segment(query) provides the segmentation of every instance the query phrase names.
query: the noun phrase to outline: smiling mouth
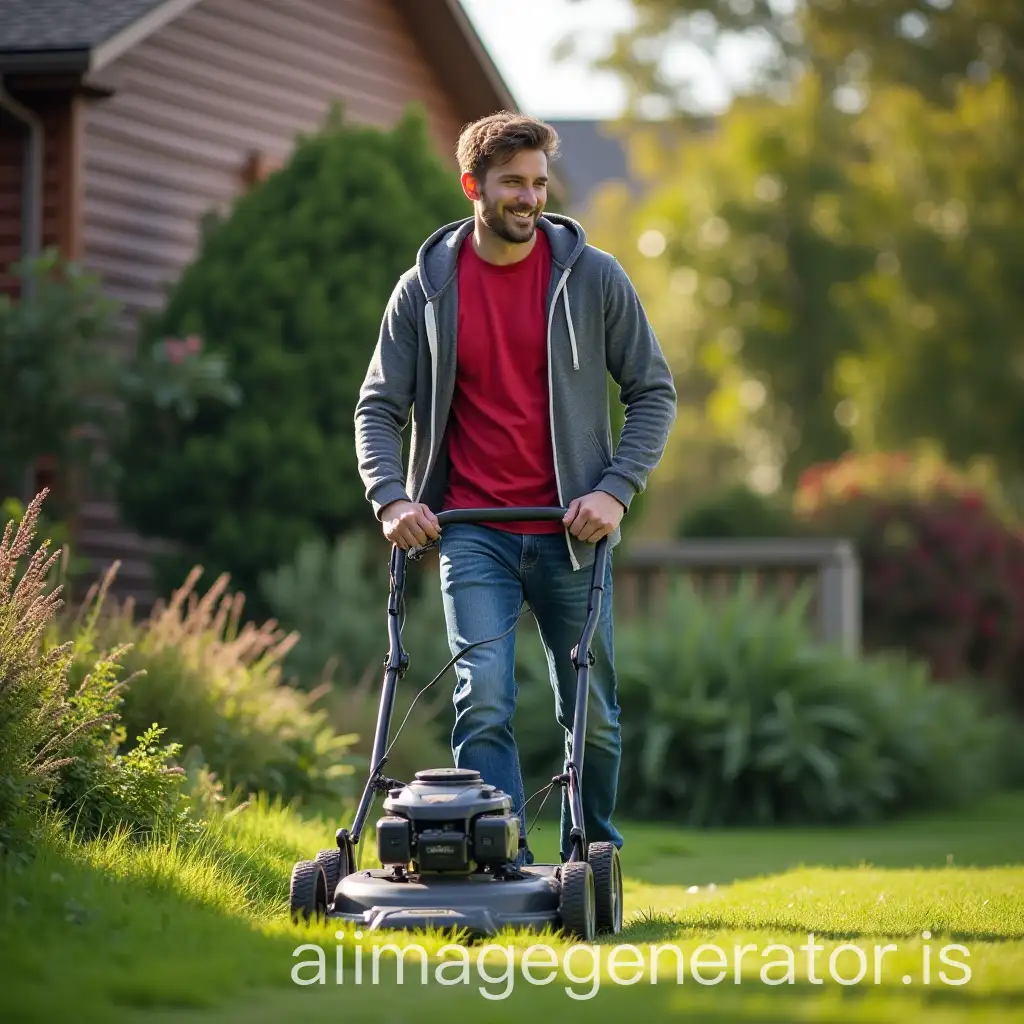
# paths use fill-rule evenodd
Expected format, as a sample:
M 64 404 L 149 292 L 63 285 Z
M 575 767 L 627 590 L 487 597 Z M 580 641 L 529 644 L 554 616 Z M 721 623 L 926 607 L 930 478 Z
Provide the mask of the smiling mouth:
M 509 211 L 510 215 L 516 220 L 522 223 L 527 223 L 533 219 L 533 211 L 520 212 L 518 211 Z

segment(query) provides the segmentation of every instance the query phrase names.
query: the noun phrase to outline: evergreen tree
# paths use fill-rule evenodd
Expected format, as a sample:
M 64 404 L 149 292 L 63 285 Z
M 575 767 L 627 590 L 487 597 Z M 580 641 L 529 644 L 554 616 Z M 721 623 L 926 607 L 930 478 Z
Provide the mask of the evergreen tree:
M 206 350 L 222 353 L 243 396 L 238 407 L 203 403 L 192 421 L 130 408 L 129 441 L 120 455 L 125 472 L 119 494 L 124 516 L 140 533 L 179 542 L 180 554 L 163 558 L 155 565 L 162 594 L 181 584 L 192 564 L 202 563 L 210 580 L 221 571 L 230 572 L 234 586 L 258 601 L 258 577 L 289 561 L 301 542 L 318 536 L 331 539 L 352 528 L 375 528 L 357 470 L 353 417 L 358 391 L 378 335 L 383 311 L 400 274 L 413 264 L 419 244 L 438 226 L 471 213 L 452 170 L 444 165 L 431 143 L 424 114 L 413 108 L 389 131 L 348 122 L 336 107 L 319 133 L 299 138 L 287 165 L 237 200 L 228 216 L 205 233 L 199 254 L 175 286 L 164 311 L 143 329 L 148 339 L 199 336 Z

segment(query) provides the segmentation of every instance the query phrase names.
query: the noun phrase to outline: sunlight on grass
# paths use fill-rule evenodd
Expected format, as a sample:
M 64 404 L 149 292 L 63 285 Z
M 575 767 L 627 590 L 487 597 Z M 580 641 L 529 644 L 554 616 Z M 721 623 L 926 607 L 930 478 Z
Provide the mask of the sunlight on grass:
M 336 1019 L 339 1012 L 375 1019 L 445 1020 L 478 1012 L 497 1022 L 548 1011 L 576 1019 L 599 1012 L 643 1013 L 655 1020 L 682 1013 L 692 1020 L 741 1021 L 850 1020 L 1024 1020 L 1024 866 L 945 866 L 935 853 L 964 835 L 963 818 L 931 821 L 929 870 L 896 866 L 810 867 L 773 873 L 742 872 L 732 885 L 661 884 L 650 879 L 650 857 L 700 846 L 700 857 L 713 858 L 713 836 L 648 825 L 629 830 L 632 855 L 626 859 L 624 932 L 584 948 L 554 933 L 504 934 L 478 942 L 440 932 L 362 934 L 331 921 L 294 926 L 286 914 L 290 866 L 329 844 L 337 824 L 328 818 L 308 819 L 282 804 L 259 800 L 215 822 L 200 841 L 143 842 L 120 832 L 100 842 L 74 844 L 53 829 L 32 864 L 0 875 L 0 972 L 10 1019 L 239 1021 Z M 918 824 L 895 823 L 875 854 L 902 864 L 901 843 L 925 830 Z M 313 958 L 309 946 L 324 950 L 325 984 L 296 985 L 292 968 Z M 1004 837 L 1019 829 L 1024 798 L 1001 805 Z M 801 832 L 797 849 L 806 863 L 820 858 L 813 834 Z M 438 982 L 439 964 L 456 979 L 464 956 L 471 962 L 467 981 L 445 985 Z M 1006 863 L 997 828 L 992 854 L 974 859 Z M 786 832 L 772 830 L 761 835 L 762 849 L 786 840 Z M 378 971 L 378 983 L 353 983 L 359 959 L 366 974 Z M 717 836 L 720 851 L 734 850 L 734 836 Z M 853 986 L 831 980 L 830 963 L 839 978 L 863 977 Z M 817 841 L 829 850 L 831 834 L 822 830 Z M 759 851 L 743 847 L 752 867 Z M 547 985 L 529 981 L 551 975 Z

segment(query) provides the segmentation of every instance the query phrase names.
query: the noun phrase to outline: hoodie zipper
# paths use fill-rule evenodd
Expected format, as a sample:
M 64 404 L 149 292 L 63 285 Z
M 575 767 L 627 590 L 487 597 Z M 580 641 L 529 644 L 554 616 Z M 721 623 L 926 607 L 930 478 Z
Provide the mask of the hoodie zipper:
M 429 445 L 427 466 L 417 495 L 414 500 L 420 502 L 424 493 L 431 471 L 434 457 L 435 439 L 435 425 L 437 405 L 437 380 L 438 346 L 435 312 L 432 302 L 428 300 L 425 307 L 425 324 L 427 337 L 431 358 L 431 393 Z
M 565 503 L 559 470 L 554 415 L 554 392 L 552 372 L 552 325 L 559 294 L 566 282 L 572 269 L 567 267 L 558 283 L 549 310 L 547 336 L 549 409 L 549 422 L 552 444 L 552 450 L 557 489 L 560 505 L 565 508 Z M 563 528 L 570 560 L 574 570 L 579 570 L 580 566 L 573 549 L 571 537 L 568 530 Z M 570 336 L 573 347 L 573 359 L 574 369 L 578 369 L 578 359 L 576 351 L 574 334 L 570 322 Z M 566 301 L 566 310 L 568 319 L 568 305 Z

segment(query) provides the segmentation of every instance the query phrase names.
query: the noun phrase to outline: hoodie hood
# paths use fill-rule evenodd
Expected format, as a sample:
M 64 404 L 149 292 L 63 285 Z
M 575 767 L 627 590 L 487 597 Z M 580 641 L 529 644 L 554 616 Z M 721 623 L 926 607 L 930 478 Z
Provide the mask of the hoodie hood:
M 445 225 L 434 232 L 423 242 L 417 254 L 416 265 L 418 280 L 428 302 L 432 302 L 446 290 L 456 276 L 458 255 L 464 240 L 474 229 L 474 218 L 470 217 Z M 586 236 L 582 225 L 570 217 L 554 213 L 543 213 L 538 221 L 538 230 L 544 230 L 549 240 L 553 264 L 561 271 L 571 268 L 586 246 Z

